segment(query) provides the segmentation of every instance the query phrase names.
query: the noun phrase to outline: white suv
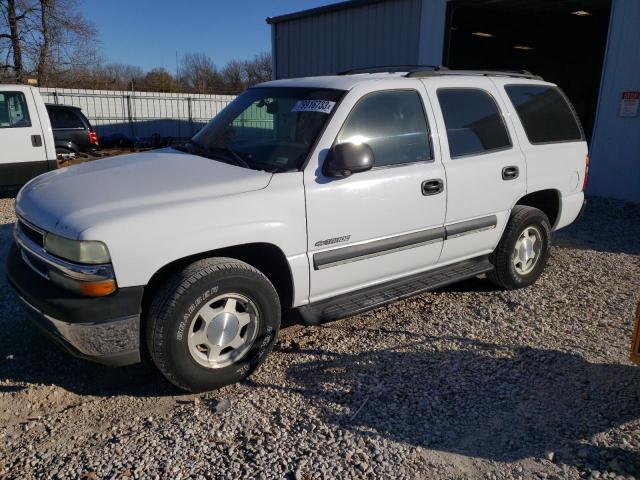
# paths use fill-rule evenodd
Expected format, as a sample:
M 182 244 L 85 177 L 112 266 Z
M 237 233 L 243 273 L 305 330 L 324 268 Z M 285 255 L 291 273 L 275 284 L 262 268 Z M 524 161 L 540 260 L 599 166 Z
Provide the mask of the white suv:
M 138 362 L 145 348 L 164 375 L 181 388 L 194 391 L 215 388 L 243 379 L 258 366 L 275 343 L 283 309 L 297 309 L 308 324 L 344 317 L 481 273 L 503 288 L 525 287 L 538 279 L 549 257 L 551 231 L 573 223 L 583 207 L 587 165 L 587 145 L 573 109 L 559 88 L 527 73 L 455 71 L 428 69 L 403 72 L 361 73 L 268 82 L 245 91 L 184 146 L 102 160 L 44 174 L 28 183 L 17 196 L 15 242 L 8 259 L 8 276 L 33 319 L 76 355 L 116 366 Z

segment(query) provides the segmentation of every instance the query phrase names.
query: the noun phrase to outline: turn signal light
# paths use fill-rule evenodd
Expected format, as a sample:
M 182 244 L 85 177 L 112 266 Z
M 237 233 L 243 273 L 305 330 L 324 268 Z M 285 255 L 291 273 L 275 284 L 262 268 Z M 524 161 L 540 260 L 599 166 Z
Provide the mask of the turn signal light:
M 586 188 L 588 179 L 589 167 L 589 158 L 588 154 L 585 158 L 585 170 L 582 188 L 583 193 L 584 192 Z
M 107 280 L 103 281 L 95 282 L 80 283 L 78 284 L 79 290 L 81 294 L 90 297 L 97 297 L 104 296 L 108 295 L 112 293 L 116 290 L 116 285 L 114 280 Z

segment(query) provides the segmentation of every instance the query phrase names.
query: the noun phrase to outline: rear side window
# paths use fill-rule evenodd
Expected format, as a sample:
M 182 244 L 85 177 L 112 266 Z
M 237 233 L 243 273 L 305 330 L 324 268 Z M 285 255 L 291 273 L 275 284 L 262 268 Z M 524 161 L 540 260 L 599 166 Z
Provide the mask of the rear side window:
M 83 123 L 79 116 L 72 111 L 67 109 L 55 108 L 49 108 L 49 115 L 53 129 L 70 129 L 85 128 Z
M 478 89 L 453 88 L 451 89 L 438 89 L 437 94 L 445 123 L 451 158 L 483 153 L 510 148 L 511 144 L 510 138 L 501 113 L 494 99 L 486 91 Z
M 25 96 L 22 92 L 2 92 L 0 95 L 0 128 L 11 128 L 30 127 L 31 123 Z
M 337 143 L 354 142 L 363 142 L 368 144 L 374 152 L 374 166 L 387 166 L 432 160 L 427 124 L 422 103 L 418 92 L 409 90 L 399 90 L 397 91 L 384 91 L 368 94 L 358 102 L 349 115 L 337 137 Z
M 583 134 L 576 117 L 566 98 L 557 88 L 543 85 L 506 85 L 505 89 L 517 112 L 529 140 L 533 144 L 578 141 L 584 140 Z

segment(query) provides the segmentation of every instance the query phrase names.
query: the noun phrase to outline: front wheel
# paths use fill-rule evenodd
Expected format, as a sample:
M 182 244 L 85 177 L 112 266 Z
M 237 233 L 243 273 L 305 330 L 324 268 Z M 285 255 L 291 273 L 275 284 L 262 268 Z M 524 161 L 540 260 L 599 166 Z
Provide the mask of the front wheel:
M 248 376 L 260 365 L 275 343 L 280 324 L 280 304 L 278 296 L 272 284 L 260 271 L 241 261 L 229 258 L 211 258 L 198 261 L 173 275 L 161 288 L 151 303 L 146 321 L 147 346 L 154 362 L 167 379 L 182 389 L 190 391 L 202 391 L 214 389 L 237 382 Z
M 513 209 L 502 237 L 497 247 L 492 254 L 490 259 L 494 266 L 494 270 L 488 274 L 488 278 L 494 283 L 506 289 L 513 289 L 525 287 L 532 284 L 538 279 L 545 267 L 549 257 L 551 244 L 551 229 L 548 218 L 543 212 L 536 208 L 520 205 L 516 205 Z

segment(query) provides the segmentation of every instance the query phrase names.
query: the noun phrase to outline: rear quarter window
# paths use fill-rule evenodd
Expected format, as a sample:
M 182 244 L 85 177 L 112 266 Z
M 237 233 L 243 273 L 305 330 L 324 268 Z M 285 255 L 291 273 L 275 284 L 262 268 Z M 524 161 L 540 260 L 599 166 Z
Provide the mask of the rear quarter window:
M 73 111 L 69 109 L 57 108 L 53 107 L 48 109 L 49 115 L 53 129 L 83 129 L 85 126 L 81 118 Z
M 558 88 L 545 85 L 506 85 L 505 90 L 516 110 L 530 143 L 537 144 L 580 141 L 584 140 L 584 136 L 573 109 L 564 95 Z

